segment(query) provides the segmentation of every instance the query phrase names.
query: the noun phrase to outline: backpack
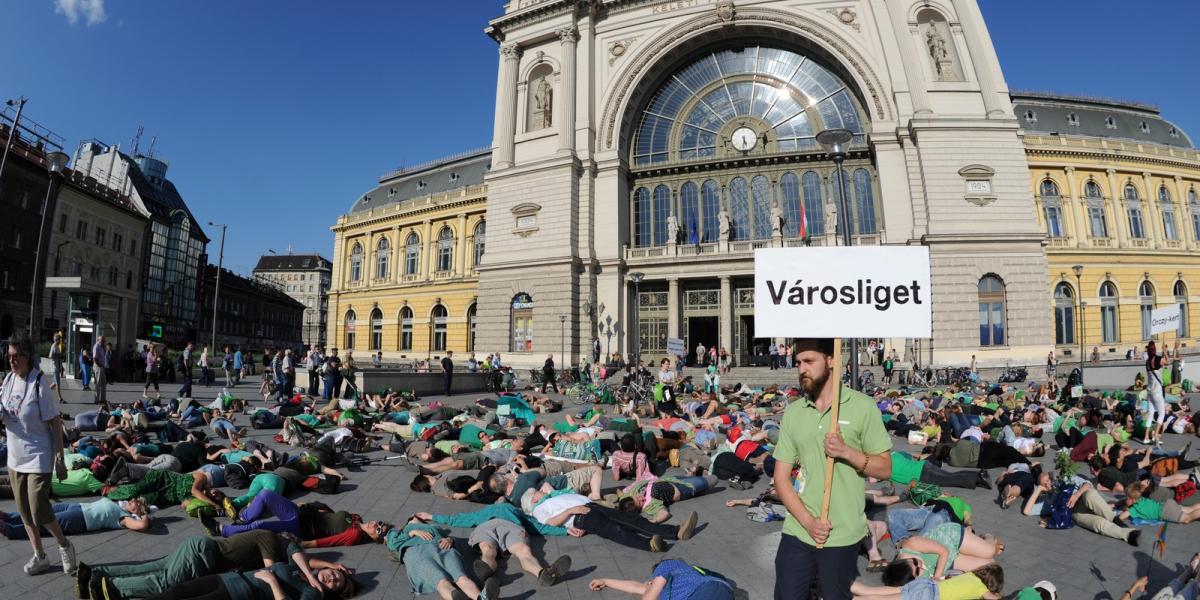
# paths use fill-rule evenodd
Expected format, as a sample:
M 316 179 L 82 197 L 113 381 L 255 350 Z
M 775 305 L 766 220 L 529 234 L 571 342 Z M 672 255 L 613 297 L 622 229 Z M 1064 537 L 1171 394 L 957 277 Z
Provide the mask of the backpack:
M 1151 463 L 1149 469 L 1151 474 L 1155 477 L 1164 477 L 1176 473 L 1179 467 L 1179 462 L 1177 457 L 1165 457 L 1156 460 Z
M 336 477 L 323 476 L 310 476 L 301 484 L 304 489 L 312 490 L 322 494 L 333 494 L 337 493 L 340 487 L 341 479 Z
M 1174 498 L 1177 503 L 1182 503 L 1197 492 L 1197 484 L 1193 481 L 1189 480 L 1176 486 L 1174 489 Z
M 943 493 L 939 485 L 917 482 L 909 491 L 910 500 L 914 504 L 920 506 L 940 497 Z
M 254 474 L 252 469 L 244 463 L 239 462 L 224 466 L 224 475 L 227 486 L 236 489 L 247 489 L 250 485 L 251 480 Z
M 747 508 L 746 513 L 748 519 L 754 522 L 763 523 L 767 523 L 775 521 L 782 521 L 786 518 L 775 509 L 775 505 L 769 502 L 762 502 Z
M 1068 503 L 1075 490 L 1075 485 L 1063 485 L 1055 494 L 1050 502 L 1049 512 L 1047 518 L 1046 529 L 1059 530 L 1072 528 L 1074 525 L 1072 515 Z

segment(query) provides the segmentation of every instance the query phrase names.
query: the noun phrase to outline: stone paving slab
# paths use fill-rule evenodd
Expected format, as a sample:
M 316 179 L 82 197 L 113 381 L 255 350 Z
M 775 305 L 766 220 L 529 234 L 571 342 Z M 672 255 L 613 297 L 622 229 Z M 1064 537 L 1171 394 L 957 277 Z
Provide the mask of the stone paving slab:
M 753 490 L 742 492 L 725 488 L 680 505 L 675 512 L 699 511 L 702 528 L 692 540 L 675 544 L 664 556 L 632 551 L 595 537 L 532 539 L 536 554 L 552 558 L 567 553 L 575 559 L 569 579 L 553 588 L 542 589 L 514 563 L 503 564 L 502 598 L 622 598 L 614 592 L 591 593 L 586 586 L 591 577 L 647 578 L 653 565 L 663 557 L 676 557 L 714 568 L 736 580 L 741 598 L 762 599 L 772 598 L 775 549 L 781 536 L 779 523 L 759 524 L 746 520 L 743 508 L 729 509 L 723 504 L 726 499 L 757 495 L 767 484 L 762 480 Z M 1047 531 L 1038 527 L 1035 519 L 1020 516 L 1016 506 L 1003 513 L 994 502 L 995 492 L 982 489 L 961 493 L 974 506 L 977 531 L 1000 535 L 1008 548 L 999 561 L 1005 567 L 1006 593 L 1042 579 L 1054 580 L 1063 600 L 1117 598 L 1139 574 L 1150 573 L 1152 590 L 1166 583 L 1200 547 L 1199 525 L 1171 525 L 1165 557 L 1151 556 L 1151 541 L 1158 528 L 1144 528 L 1142 546 L 1137 548 L 1075 528 L 1064 531 Z M 419 511 L 448 513 L 472 510 L 478 506 L 409 492 L 412 473 L 395 461 L 371 464 L 352 474 L 344 492 L 334 496 L 307 495 L 337 508 L 357 511 L 372 519 L 402 520 Z M 91 533 L 72 538 L 82 561 L 93 563 L 149 560 L 170 552 L 183 537 L 204 534 L 197 520 L 187 518 L 178 507 L 166 507 L 157 514 L 156 525 L 149 534 L 125 530 Z M 402 566 L 378 545 L 315 551 L 319 557 L 339 560 L 356 569 L 365 588 L 360 599 L 405 599 L 413 597 Z M 71 580 L 57 572 L 29 578 L 20 571 L 30 554 L 27 541 L 0 542 L 0 598 L 71 598 Z M 70 404 L 62 407 L 72 415 L 90 408 L 91 395 L 78 389 L 78 382 L 71 381 L 65 394 Z M 140 396 L 141 386 L 117 383 L 110 386 L 110 401 L 129 402 Z M 195 396 L 203 401 L 215 397 L 219 387 L 195 387 Z M 273 445 L 272 432 L 251 430 L 251 438 Z M 878 583 L 878 576 L 865 573 L 865 557 L 858 562 L 865 582 Z M 458 529 L 452 532 L 463 552 L 468 530 Z M 1180 436 L 1168 436 L 1167 448 L 1176 449 L 1186 441 Z M 463 405 L 475 400 L 473 395 L 449 399 L 450 404 Z M 258 389 L 245 383 L 236 390 L 244 395 L 253 395 Z M 15 510 L 12 500 L 0 500 L 0 511 Z M 46 545 L 52 557 L 57 553 L 51 538 Z M 884 543 L 885 557 L 894 553 L 889 541 Z M 907 449 L 901 439 L 896 441 L 897 448 Z M 177 389 L 164 384 L 164 391 Z

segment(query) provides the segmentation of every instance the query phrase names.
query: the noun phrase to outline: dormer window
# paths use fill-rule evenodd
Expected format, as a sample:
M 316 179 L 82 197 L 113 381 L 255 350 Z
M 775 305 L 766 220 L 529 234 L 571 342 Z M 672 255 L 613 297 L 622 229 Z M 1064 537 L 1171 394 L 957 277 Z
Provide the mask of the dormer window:
M 449 180 L 452 184 L 453 183 L 457 182 L 460 178 L 460 177 L 459 173 L 455 172 L 451 172 L 449 175 Z
M 1150 129 L 1148 125 L 1144 120 L 1140 124 L 1140 130 L 1144 133 L 1149 133 Z
M 1177 129 L 1175 127 L 1171 127 L 1168 132 L 1171 138 L 1177 138 L 1179 137 L 1179 133 Z
M 1117 125 L 1115 119 L 1111 116 L 1105 118 L 1105 124 L 1108 129 L 1117 129 Z
M 427 183 L 423 180 L 418 180 L 417 185 L 418 186 L 416 186 L 418 190 L 422 190 L 426 188 L 427 187 Z
M 1068 125 L 1077 127 L 1081 125 L 1080 124 L 1077 114 L 1072 112 L 1068 115 L 1067 119 Z
M 388 197 L 389 199 L 394 198 L 397 193 L 396 189 L 393 187 L 394 188 L 389 188 L 388 193 Z
M 1035 112 L 1031 110 L 1027 110 L 1024 116 L 1025 120 L 1030 123 L 1037 123 L 1037 116 Z

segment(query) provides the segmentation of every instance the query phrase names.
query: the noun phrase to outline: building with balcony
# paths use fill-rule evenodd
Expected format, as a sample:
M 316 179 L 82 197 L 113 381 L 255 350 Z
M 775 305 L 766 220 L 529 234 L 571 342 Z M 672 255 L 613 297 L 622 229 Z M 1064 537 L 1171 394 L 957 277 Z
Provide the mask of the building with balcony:
M 243 277 L 223 268 L 220 273 L 219 294 L 215 294 L 217 301 L 215 340 L 216 346 L 215 355 L 219 356 L 224 346 L 239 347 L 245 352 L 251 352 L 256 360 L 260 360 L 264 349 L 289 348 L 300 351 L 302 342 L 302 327 L 306 306 L 275 286 L 253 278 Z M 209 346 L 213 330 L 213 311 L 214 291 L 217 285 L 218 266 L 207 264 L 204 269 L 199 288 L 201 313 L 199 318 L 200 334 L 196 342 L 197 349 Z
M 302 330 L 302 340 L 306 347 L 327 345 L 328 300 L 331 283 L 332 262 L 318 254 L 290 254 L 284 255 L 263 255 L 252 272 L 255 278 L 271 284 L 305 306 Z
M 1200 156 L 1190 137 L 1151 106 L 1139 103 L 1047 94 L 1013 93 L 1014 108 L 1022 126 L 1038 217 L 1048 240 L 1046 248 L 1056 347 L 1061 354 L 1078 358 L 1081 344 L 1089 360 L 1095 348 L 1102 358 L 1123 357 L 1130 348 L 1140 349 L 1151 338 L 1188 347 L 1196 345 L 1200 273 Z M 1150 336 L 1150 311 L 1171 304 L 1181 305 L 1183 318 L 1177 332 Z M 1083 267 L 1078 280 L 1074 266 Z
M 334 235 L 332 285 L 329 294 L 329 346 L 354 350 L 360 362 L 380 351 L 389 362 L 440 357 L 445 351 L 474 352 L 478 274 L 485 250 L 485 175 L 491 163 L 491 151 L 482 149 L 385 174 L 376 186 L 356 200 L 348 213 L 340 217 L 332 228 Z

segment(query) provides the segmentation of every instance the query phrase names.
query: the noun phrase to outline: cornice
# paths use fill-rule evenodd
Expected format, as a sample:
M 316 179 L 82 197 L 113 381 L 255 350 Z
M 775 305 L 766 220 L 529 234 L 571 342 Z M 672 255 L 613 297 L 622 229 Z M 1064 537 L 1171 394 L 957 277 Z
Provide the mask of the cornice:
M 335 232 L 344 232 L 364 226 L 374 225 L 384 221 L 403 219 L 424 215 L 442 210 L 466 207 L 476 203 L 485 209 L 487 197 L 486 193 L 474 198 L 466 198 L 449 202 L 419 207 L 407 210 L 372 215 L 358 220 L 349 220 L 344 223 L 337 223 L 330 229 Z M 456 215 L 446 217 L 451 219 Z
M 1133 153 L 1119 152 L 1109 149 L 1060 148 L 1032 147 L 1026 146 L 1026 152 L 1029 157 L 1050 158 L 1066 158 L 1100 160 L 1105 160 L 1111 162 L 1115 160 L 1140 164 L 1160 166 L 1195 172 L 1200 177 L 1200 161 L 1188 161 L 1184 159 L 1172 159 L 1168 157 L 1154 156 Z
M 492 20 L 485 30 L 486 34 L 497 42 L 503 42 L 506 36 L 505 32 L 514 28 L 531 24 L 570 12 L 573 14 L 579 8 L 587 9 L 599 0 L 510 0 L 519 4 L 526 4 L 527 6 Z

